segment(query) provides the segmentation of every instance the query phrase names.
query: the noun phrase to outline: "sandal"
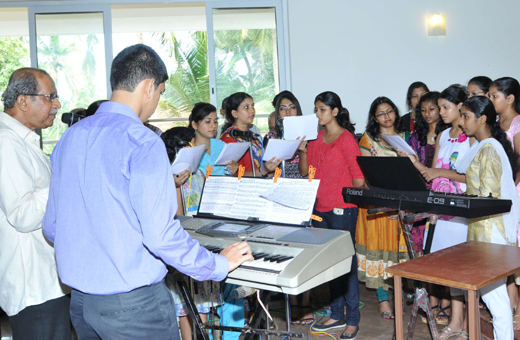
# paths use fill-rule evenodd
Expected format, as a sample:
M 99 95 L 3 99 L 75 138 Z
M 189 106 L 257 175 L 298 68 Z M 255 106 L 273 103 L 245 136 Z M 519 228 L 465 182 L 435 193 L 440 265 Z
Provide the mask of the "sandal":
M 514 314 L 513 317 L 513 328 L 515 331 L 520 330 L 520 322 L 519 317 L 520 319 L 520 314 Z
M 469 336 L 468 332 L 464 331 L 463 331 L 458 334 L 456 339 L 454 340 L 460 340 L 467 339 L 469 340 Z
M 303 325 L 307 325 L 311 324 L 315 320 L 314 313 L 314 312 L 311 306 L 309 305 L 307 306 L 301 306 L 301 313 L 302 317 L 303 318 L 299 319 L 299 324 Z M 312 317 L 305 318 L 305 309 L 309 310 L 312 314 Z
M 439 307 L 439 305 L 434 305 L 436 306 L 432 306 L 431 309 L 432 312 L 435 320 L 437 313 L 436 309 L 437 310 Z M 421 322 L 427 324 L 428 322 L 426 315 L 421 315 Z
M 300 306 L 298 305 L 290 305 L 291 310 L 295 307 L 298 315 L 293 315 L 291 311 L 291 324 L 294 325 L 298 325 L 300 324 L 300 320 L 299 320 L 301 313 Z M 293 322 L 293 318 L 294 316 L 294 320 Z
M 390 310 L 385 312 L 380 312 L 381 317 L 388 320 L 395 319 L 394 311 Z M 379 301 L 379 304 L 386 302 L 390 302 L 387 300 L 381 300 L 383 301 Z
M 451 319 L 451 315 L 449 315 L 445 312 L 448 310 L 451 310 L 451 303 L 449 306 L 443 307 L 440 308 L 435 315 L 435 320 L 437 324 L 443 325 L 447 325 L 450 323 Z M 440 319 L 438 318 L 446 318 L 444 319 L 438 320 Z
M 446 325 L 439 333 L 439 339 L 444 340 L 456 335 L 458 335 L 461 333 L 459 332 L 455 332 L 450 328 L 447 326 Z M 445 334 L 447 336 L 442 336 Z

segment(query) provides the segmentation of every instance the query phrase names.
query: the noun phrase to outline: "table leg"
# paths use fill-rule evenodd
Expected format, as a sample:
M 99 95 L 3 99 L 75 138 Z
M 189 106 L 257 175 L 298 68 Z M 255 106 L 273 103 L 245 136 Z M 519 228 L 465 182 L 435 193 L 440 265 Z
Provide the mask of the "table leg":
M 403 317 L 402 313 L 403 309 L 402 292 L 402 278 L 398 275 L 394 275 L 394 295 L 395 311 L 396 333 L 396 340 L 404 340 Z
M 477 291 L 473 290 L 468 290 L 468 331 L 470 340 L 476 340 L 480 339 L 480 315 L 478 307 L 478 296 Z

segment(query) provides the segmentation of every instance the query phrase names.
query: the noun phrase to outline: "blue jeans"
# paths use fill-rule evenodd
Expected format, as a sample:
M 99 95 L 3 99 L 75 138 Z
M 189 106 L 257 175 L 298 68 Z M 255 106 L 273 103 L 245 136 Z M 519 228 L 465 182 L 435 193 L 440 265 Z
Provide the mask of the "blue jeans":
M 71 320 L 77 333 L 79 340 L 157 339 L 166 340 L 176 340 L 180 339 L 172 296 L 163 281 L 147 286 L 141 287 L 126 293 L 107 295 L 93 295 L 80 292 L 76 290 L 72 291 L 70 312 Z
M 360 320 L 359 303 L 359 292 L 357 268 L 357 258 L 355 253 L 352 258 L 352 263 L 350 272 L 329 282 L 329 289 L 331 297 L 331 319 L 336 320 L 341 320 L 346 319 L 347 325 L 353 326 L 357 326 Z M 358 208 L 343 209 L 343 215 L 334 214 L 334 211 L 322 212 L 314 210 L 313 214 L 323 218 L 322 222 L 313 221 L 314 227 L 319 228 L 336 229 L 349 231 L 355 249 L 355 235 L 358 213 Z M 343 313 L 346 306 L 346 315 Z

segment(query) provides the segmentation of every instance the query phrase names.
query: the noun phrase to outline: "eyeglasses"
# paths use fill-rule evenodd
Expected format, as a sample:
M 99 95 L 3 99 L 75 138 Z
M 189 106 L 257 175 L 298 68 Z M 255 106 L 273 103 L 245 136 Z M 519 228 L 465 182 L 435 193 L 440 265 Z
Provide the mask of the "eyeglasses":
M 59 99 L 59 95 L 56 93 L 54 94 L 24 94 L 27 96 L 36 96 L 47 97 L 50 102 L 51 102 L 56 99 Z
M 393 114 L 394 114 L 394 110 L 389 110 L 386 112 L 375 115 L 376 118 L 379 118 L 385 116 L 389 116 Z
M 295 106 L 282 106 L 278 109 L 281 111 L 293 110 L 292 111 L 296 110 L 296 107 Z

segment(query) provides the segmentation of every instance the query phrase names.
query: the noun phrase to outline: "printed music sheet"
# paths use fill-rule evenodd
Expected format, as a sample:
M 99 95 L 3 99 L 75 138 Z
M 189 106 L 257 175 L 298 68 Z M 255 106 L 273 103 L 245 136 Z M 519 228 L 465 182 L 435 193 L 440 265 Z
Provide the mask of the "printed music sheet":
M 415 155 L 416 154 L 414 150 L 411 147 L 404 139 L 399 136 L 390 136 L 381 134 L 381 135 L 390 145 L 396 149 L 399 149 L 404 151 L 409 154 Z
M 198 214 L 212 214 L 216 216 L 245 220 L 258 219 L 259 221 L 300 225 L 310 220 L 319 183 L 316 179 L 309 183 L 307 179 L 294 179 L 278 178 L 278 183 L 273 183 L 273 179 L 251 178 L 243 178 L 239 181 L 236 177 L 220 176 L 210 176 L 205 183 Z M 277 200 L 286 204 L 283 205 L 260 196 L 268 192 L 280 186 L 275 195 Z M 304 207 L 293 208 L 287 205 L 289 200 L 301 203 Z M 291 203 L 292 207 L 297 205 Z
M 307 210 L 313 207 L 316 197 L 319 184 L 319 180 L 314 180 L 308 183 L 308 180 L 296 181 L 287 181 L 283 178 L 280 178 L 278 183 L 272 185 L 272 187 L 267 191 L 261 194 L 260 196 L 266 199 L 287 207 L 300 210 Z

